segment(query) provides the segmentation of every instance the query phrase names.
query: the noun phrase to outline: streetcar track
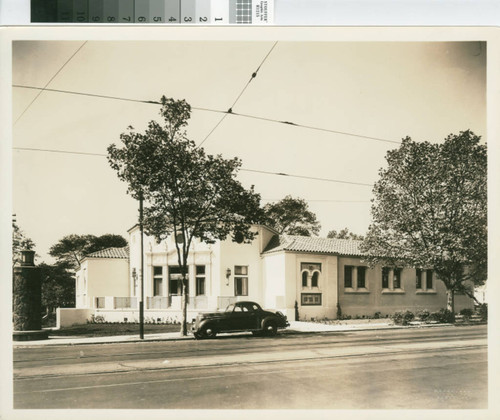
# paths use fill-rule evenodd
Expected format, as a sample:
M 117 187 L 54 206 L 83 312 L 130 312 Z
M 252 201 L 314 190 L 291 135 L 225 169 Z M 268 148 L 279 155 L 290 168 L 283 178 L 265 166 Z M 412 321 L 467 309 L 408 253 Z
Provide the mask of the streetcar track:
M 301 357 L 272 360 L 264 360 L 237 362 L 226 362 L 208 363 L 203 365 L 193 366 L 166 366 L 144 367 L 127 366 L 124 362 L 118 364 L 131 370 L 126 370 L 118 371 L 114 370 L 98 372 L 90 372 L 66 374 L 52 374 L 24 376 L 18 376 L 14 375 L 14 382 L 21 382 L 36 379 L 50 379 L 74 377 L 96 376 L 103 375 L 115 375 L 135 373 L 139 372 L 164 371 L 172 371 L 197 370 L 215 367 L 224 367 L 251 366 L 289 362 L 297 362 L 325 360 L 340 360 L 350 358 L 357 359 L 367 357 L 386 357 L 392 355 L 405 355 L 426 353 L 424 354 L 460 351 L 467 350 L 477 350 L 487 348 L 487 344 L 472 344 L 474 345 L 457 346 L 452 348 L 434 349 L 427 348 L 410 350 L 406 349 L 392 350 L 384 349 L 377 352 L 369 352 L 349 354 L 317 356 L 309 357 Z M 42 390 L 31 392 L 44 392 Z M 80 389 L 78 388 L 66 388 L 69 389 Z M 148 381 L 140 383 L 150 383 Z M 45 390 L 49 392 L 53 390 Z
M 156 351 L 142 352 L 115 353 L 107 355 L 74 355 L 54 357 L 45 357 L 36 359 L 14 360 L 14 364 L 23 364 L 27 363 L 78 360 L 87 363 L 97 358 L 101 360 L 111 359 L 117 356 L 124 357 L 128 357 L 135 356 L 139 357 L 168 358 L 181 358 L 187 355 L 205 356 L 219 354 L 221 351 L 244 352 L 251 350 L 255 352 L 270 351 L 280 351 L 288 348 L 297 346 L 297 342 L 283 342 L 281 337 L 278 337 L 279 342 L 272 345 L 268 343 L 260 345 L 254 345 L 250 348 L 242 345 L 237 347 L 220 346 L 207 348 L 198 348 L 203 344 L 211 344 L 216 340 L 208 341 L 200 341 L 196 347 L 184 350 L 177 349 Z M 486 337 L 484 332 L 472 332 L 465 335 L 461 335 L 457 332 L 446 336 L 424 335 L 414 334 L 408 337 L 399 337 L 395 338 L 387 337 L 350 337 L 346 340 L 332 342 L 328 340 L 313 343 L 318 347 L 324 347 L 354 345 L 362 345 L 367 342 L 371 342 L 375 341 L 389 344 L 401 344 L 413 342 L 416 339 L 423 342 L 444 341 L 451 341 L 459 338 L 462 340 Z

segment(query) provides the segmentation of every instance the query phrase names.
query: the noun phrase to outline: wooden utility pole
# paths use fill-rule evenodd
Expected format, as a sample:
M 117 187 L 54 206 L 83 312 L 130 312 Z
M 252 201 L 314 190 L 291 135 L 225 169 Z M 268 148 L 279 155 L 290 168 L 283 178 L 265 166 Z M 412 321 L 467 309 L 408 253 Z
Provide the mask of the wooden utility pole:
M 143 195 L 141 190 L 139 198 L 139 219 L 141 240 L 140 241 L 141 263 L 140 272 L 141 288 L 141 292 L 139 306 L 140 335 L 140 339 L 144 339 L 144 249 L 143 238 L 144 234 L 143 227 Z

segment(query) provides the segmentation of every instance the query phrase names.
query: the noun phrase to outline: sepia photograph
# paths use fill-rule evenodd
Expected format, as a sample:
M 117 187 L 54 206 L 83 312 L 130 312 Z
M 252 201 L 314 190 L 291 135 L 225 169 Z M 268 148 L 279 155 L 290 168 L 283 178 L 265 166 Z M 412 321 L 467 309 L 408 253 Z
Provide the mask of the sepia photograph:
M 10 383 L 13 412 L 33 413 L 37 410 L 177 410 L 174 419 L 194 410 L 199 416 L 224 410 L 334 410 L 456 410 L 487 413 L 489 406 L 488 313 L 491 296 L 488 283 L 488 196 L 491 180 L 491 135 L 487 123 L 491 64 L 489 40 L 479 32 L 382 30 L 336 31 L 325 28 L 275 28 L 125 32 L 121 38 L 82 30 L 65 32 L 43 28 L 22 33 L 11 42 L 12 288 L 7 312 L 12 326 L 9 348 L 12 359 Z

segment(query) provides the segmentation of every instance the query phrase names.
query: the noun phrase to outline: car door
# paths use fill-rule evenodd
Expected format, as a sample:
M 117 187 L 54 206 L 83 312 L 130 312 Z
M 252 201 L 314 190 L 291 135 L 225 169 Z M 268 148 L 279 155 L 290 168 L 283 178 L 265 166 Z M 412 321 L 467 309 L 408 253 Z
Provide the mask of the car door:
M 245 324 L 246 326 L 247 309 L 242 306 L 241 304 L 237 303 L 234 307 L 233 311 L 228 314 L 228 318 L 226 319 L 227 325 L 227 330 L 242 330 L 246 329 Z
M 250 302 L 243 304 L 242 328 L 246 330 L 254 330 L 260 328 L 260 314 L 258 306 Z

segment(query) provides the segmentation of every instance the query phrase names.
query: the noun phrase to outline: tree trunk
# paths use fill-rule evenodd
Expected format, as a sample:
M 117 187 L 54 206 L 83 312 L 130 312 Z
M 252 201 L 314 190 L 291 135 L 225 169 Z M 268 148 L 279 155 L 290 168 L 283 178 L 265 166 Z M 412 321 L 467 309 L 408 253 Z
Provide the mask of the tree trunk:
M 182 284 L 182 293 L 181 300 L 182 314 L 181 329 L 180 334 L 181 332 L 181 336 L 187 336 L 187 308 L 186 283 L 185 272 L 183 273 Z
M 451 311 L 453 323 L 455 320 L 454 299 L 454 291 L 449 289 L 447 289 L 447 310 Z

